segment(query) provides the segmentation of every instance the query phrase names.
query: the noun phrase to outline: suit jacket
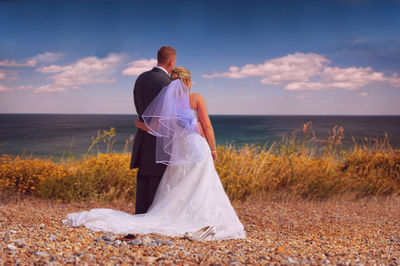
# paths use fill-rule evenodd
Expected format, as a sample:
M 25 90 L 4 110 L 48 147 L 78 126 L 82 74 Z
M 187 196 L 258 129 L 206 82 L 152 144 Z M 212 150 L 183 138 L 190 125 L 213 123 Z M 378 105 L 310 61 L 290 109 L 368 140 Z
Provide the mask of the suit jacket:
M 156 141 L 156 137 L 138 128 L 134 140 L 130 165 L 130 169 L 136 168 L 140 168 L 141 174 L 148 176 L 162 176 L 166 168 L 166 165 L 155 162 Z M 152 70 L 142 73 L 136 80 L 133 92 L 135 107 L 141 121 L 143 121 L 142 116 L 143 113 L 160 91 L 171 82 L 170 77 L 162 70 L 158 68 L 153 68 Z

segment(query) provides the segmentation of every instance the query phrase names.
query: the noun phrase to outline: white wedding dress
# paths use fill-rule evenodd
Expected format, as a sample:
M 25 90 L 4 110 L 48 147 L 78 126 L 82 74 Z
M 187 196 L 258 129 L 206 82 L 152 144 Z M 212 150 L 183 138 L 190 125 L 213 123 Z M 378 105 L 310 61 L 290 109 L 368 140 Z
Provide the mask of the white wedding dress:
M 243 238 L 247 237 L 243 225 L 239 220 L 225 192 L 215 168 L 210 149 L 206 139 L 198 134 L 190 134 L 189 138 L 197 143 L 203 154 L 201 161 L 187 165 L 169 165 L 166 170 L 161 180 L 152 204 L 147 213 L 134 215 L 111 209 L 93 209 L 89 211 L 67 214 L 67 220 L 63 220 L 64 225 L 79 226 L 83 225 L 92 230 L 123 234 L 134 233 L 143 234 L 152 233 L 170 236 L 182 237 L 185 232 L 192 232 L 209 225 L 215 226 L 216 232 L 214 239 L 218 240 Z M 191 157 L 192 153 L 188 151 L 186 155 Z

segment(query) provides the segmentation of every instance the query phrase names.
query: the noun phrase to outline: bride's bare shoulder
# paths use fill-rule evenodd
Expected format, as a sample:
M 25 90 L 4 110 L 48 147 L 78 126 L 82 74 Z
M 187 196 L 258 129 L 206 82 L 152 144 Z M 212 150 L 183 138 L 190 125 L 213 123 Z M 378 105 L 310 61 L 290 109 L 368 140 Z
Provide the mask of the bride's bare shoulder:
M 198 108 L 198 106 L 204 104 L 204 100 L 203 96 L 199 93 L 190 93 L 189 95 L 190 105 L 194 107 Z
M 196 100 L 202 100 L 204 99 L 202 95 L 199 93 L 190 93 L 189 96 L 191 99 Z

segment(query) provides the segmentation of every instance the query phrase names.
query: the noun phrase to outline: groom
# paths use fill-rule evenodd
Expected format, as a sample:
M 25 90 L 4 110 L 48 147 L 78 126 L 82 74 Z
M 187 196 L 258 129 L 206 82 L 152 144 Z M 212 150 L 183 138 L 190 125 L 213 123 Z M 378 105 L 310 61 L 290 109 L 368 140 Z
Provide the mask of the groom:
M 130 165 L 130 169 L 138 168 L 136 194 L 136 205 L 135 214 L 146 213 L 152 202 L 162 176 L 166 168 L 166 165 L 157 163 L 155 161 L 156 141 L 156 137 L 138 128 L 134 140 Z M 169 46 L 163 46 L 158 50 L 157 57 L 157 66 L 151 70 L 143 73 L 136 80 L 133 92 L 135 105 L 137 113 L 142 122 L 142 114 L 161 90 L 171 82 L 170 78 L 170 74 L 175 65 L 176 59 L 176 50 Z

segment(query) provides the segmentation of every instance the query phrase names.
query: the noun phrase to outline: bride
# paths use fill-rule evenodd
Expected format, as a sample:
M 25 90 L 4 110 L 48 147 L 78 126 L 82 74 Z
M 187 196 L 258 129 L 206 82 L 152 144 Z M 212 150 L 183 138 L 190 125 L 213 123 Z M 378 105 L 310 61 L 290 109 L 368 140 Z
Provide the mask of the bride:
M 214 134 L 203 97 L 199 94 L 190 94 L 191 82 L 190 72 L 182 67 L 176 67 L 171 74 L 172 82 L 160 92 L 142 115 L 144 122 L 135 121 L 138 127 L 157 137 L 156 154 L 156 162 L 168 165 L 157 189 L 153 202 L 146 213 L 133 215 L 128 213 L 110 209 L 94 209 L 77 213 L 71 213 L 67 215 L 67 220 L 63 220 L 64 225 L 79 226 L 83 225 L 92 230 L 125 234 L 133 233 L 144 234 L 152 233 L 161 235 L 185 237 L 192 240 L 246 238 L 246 233 L 227 196 L 214 166 L 216 155 Z

